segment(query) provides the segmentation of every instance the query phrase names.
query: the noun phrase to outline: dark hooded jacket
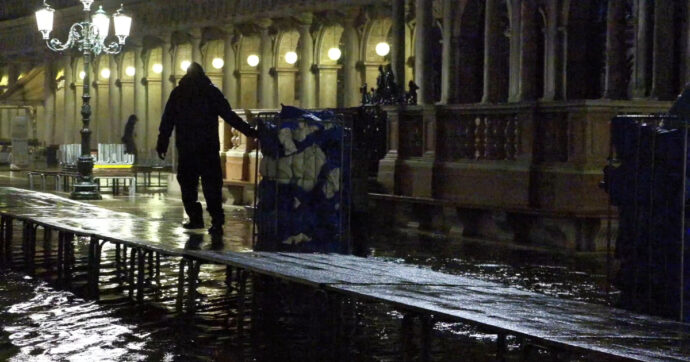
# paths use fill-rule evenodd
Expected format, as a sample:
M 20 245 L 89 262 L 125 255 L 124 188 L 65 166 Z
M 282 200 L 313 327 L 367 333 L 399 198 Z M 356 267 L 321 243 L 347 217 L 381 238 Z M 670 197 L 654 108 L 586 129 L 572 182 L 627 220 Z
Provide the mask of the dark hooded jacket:
M 197 151 L 210 150 L 217 152 L 220 148 L 219 140 L 218 117 L 220 116 L 233 127 L 247 136 L 252 138 L 256 137 L 256 131 L 252 128 L 234 112 L 220 90 L 212 84 L 199 65 L 194 63 L 189 67 L 195 67 L 182 78 L 178 85 L 171 93 L 163 114 L 159 130 L 157 149 L 158 153 L 165 153 L 168 147 L 169 139 L 174 128 L 176 132 L 176 146 L 181 150 Z

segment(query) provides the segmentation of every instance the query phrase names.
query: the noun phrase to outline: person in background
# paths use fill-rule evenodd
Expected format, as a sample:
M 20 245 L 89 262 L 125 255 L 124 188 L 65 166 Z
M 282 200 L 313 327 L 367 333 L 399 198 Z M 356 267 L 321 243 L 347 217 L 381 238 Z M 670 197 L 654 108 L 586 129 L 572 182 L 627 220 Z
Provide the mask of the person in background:
M 125 146 L 125 153 L 134 155 L 135 162 L 136 162 L 137 152 L 135 138 L 135 134 L 134 129 L 138 120 L 137 116 L 133 114 L 129 116 L 129 117 L 125 126 L 124 133 L 121 139 L 122 142 Z
M 236 114 L 220 90 L 213 85 L 199 63 L 193 62 L 188 68 L 185 75 L 171 93 L 163 114 L 159 130 L 156 150 L 160 159 L 165 158 L 173 128 L 176 132 L 176 146 L 178 153 L 178 163 L 177 178 L 180 185 L 184 207 L 190 221 L 182 225 L 187 229 L 204 228 L 202 205 L 198 201 L 198 186 L 200 177 L 208 211 L 211 216 L 211 226 L 208 233 L 216 236 L 223 234 L 224 214 L 222 206 L 222 176 L 218 127 L 218 116 L 222 118 L 233 127 L 248 137 L 257 138 L 258 132 Z

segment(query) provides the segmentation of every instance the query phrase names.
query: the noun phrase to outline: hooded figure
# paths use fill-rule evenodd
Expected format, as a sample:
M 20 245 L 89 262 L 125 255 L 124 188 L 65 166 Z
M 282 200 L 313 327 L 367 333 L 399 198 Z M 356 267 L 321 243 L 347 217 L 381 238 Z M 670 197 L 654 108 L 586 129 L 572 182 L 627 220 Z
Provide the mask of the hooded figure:
M 178 152 L 178 163 L 177 178 L 180 185 L 184 207 L 189 219 L 188 223 L 182 224 L 186 228 L 204 228 L 201 204 L 198 201 L 198 186 L 200 177 L 208 211 L 211 215 L 212 223 L 209 234 L 222 234 L 222 226 L 224 222 L 224 214 L 222 206 L 222 173 L 219 153 L 220 149 L 218 127 L 218 117 L 220 116 L 233 127 L 248 137 L 255 138 L 258 133 L 234 112 L 220 90 L 216 88 L 205 74 L 203 68 L 194 61 L 188 68 L 186 74 L 171 93 L 162 116 L 156 150 L 161 159 L 165 158 L 172 130 L 176 131 L 176 145 Z
M 128 119 L 121 140 L 125 147 L 125 153 L 128 154 L 136 155 L 137 152 L 135 143 L 134 138 L 135 137 L 134 132 L 135 125 L 138 120 L 135 114 L 131 114 Z

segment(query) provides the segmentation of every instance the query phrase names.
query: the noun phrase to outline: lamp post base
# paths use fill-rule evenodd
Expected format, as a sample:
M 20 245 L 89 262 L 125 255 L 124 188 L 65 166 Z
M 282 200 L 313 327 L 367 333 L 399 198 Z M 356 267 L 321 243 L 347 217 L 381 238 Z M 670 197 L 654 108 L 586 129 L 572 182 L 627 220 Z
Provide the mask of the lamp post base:
M 80 182 L 74 185 L 74 191 L 70 194 L 70 198 L 76 200 L 101 200 L 102 198 L 98 190 L 98 185 L 92 182 L 87 181 L 83 182 Z

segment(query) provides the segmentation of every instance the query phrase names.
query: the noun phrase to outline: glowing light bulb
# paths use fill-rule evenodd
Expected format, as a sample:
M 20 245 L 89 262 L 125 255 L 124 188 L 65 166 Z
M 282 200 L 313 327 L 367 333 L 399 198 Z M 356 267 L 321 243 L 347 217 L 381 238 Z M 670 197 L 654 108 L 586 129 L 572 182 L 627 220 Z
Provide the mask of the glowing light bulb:
M 219 69 L 223 68 L 224 64 L 224 60 L 220 58 L 214 58 L 212 61 L 212 65 L 215 69 Z
M 130 66 L 128 66 L 125 71 L 125 74 L 130 77 L 135 75 L 136 73 L 136 69 L 134 67 Z
M 163 73 L 162 72 L 163 68 L 162 64 L 158 63 L 157 63 L 152 66 L 152 68 L 153 72 L 157 74 Z
M 339 60 L 342 54 L 340 49 L 335 47 L 329 49 L 327 54 L 330 59 L 334 61 L 335 61 Z
M 386 42 L 379 42 L 375 47 L 376 54 L 383 57 L 384 56 L 388 55 L 390 51 L 390 45 Z
M 298 56 L 294 51 L 290 51 L 285 54 L 285 59 L 286 63 L 291 64 L 295 64 L 298 58 Z
M 111 73 L 109 69 L 107 68 L 104 69 L 103 68 L 100 74 L 102 78 L 107 79 L 110 77 Z
M 191 62 L 187 60 L 185 60 L 181 62 L 180 66 L 183 71 L 186 71 L 191 64 Z
M 80 71 L 79 76 L 79 77 L 82 81 L 85 77 L 86 73 L 84 71 Z
M 250 67 L 255 67 L 259 64 L 260 60 L 258 56 L 254 54 L 248 56 L 247 61 L 248 65 L 252 66 Z

